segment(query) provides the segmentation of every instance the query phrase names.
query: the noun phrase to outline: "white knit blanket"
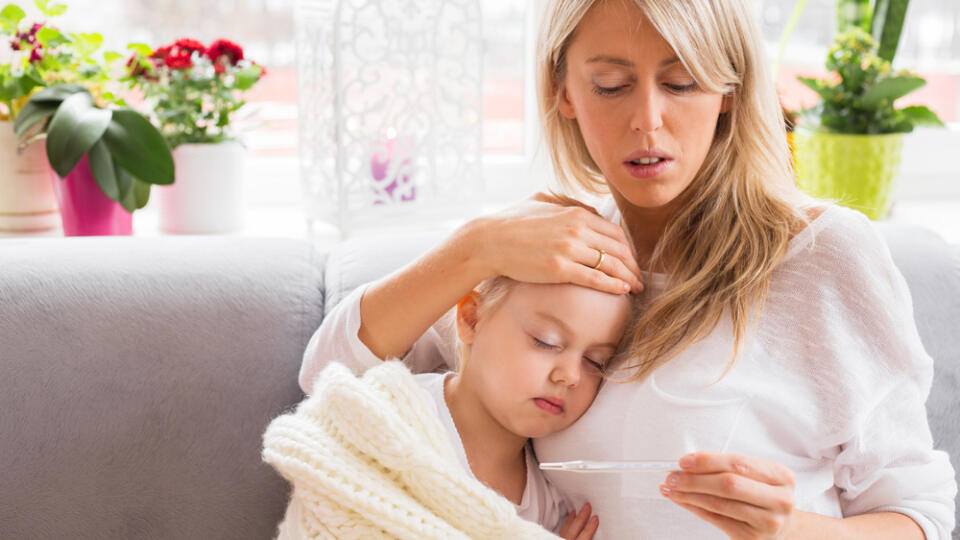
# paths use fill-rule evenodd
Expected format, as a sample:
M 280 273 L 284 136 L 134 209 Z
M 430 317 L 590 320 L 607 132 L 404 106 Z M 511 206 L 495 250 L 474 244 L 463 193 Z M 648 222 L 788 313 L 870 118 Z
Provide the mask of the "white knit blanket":
M 513 504 L 469 475 L 461 466 L 431 400 L 402 363 L 392 360 L 369 370 L 358 380 L 342 364 L 332 363 L 318 376 L 313 393 L 292 412 L 272 420 L 264 435 L 263 459 L 277 469 L 293 486 L 291 500 L 277 534 L 280 540 L 310 538 L 367 539 L 392 538 L 416 540 L 431 539 L 554 539 L 558 538 L 539 526 L 519 517 Z

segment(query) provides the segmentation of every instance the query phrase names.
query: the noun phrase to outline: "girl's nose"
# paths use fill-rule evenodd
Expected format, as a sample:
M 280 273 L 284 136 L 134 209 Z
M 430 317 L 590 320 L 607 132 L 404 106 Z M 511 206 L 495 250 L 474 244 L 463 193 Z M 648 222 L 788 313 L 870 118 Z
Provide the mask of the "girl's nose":
M 551 373 L 551 381 L 571 387 L 576 387 L 579 383 L 581 376 L 581 363 L 579 355 L 566 354 L 559 357 Z

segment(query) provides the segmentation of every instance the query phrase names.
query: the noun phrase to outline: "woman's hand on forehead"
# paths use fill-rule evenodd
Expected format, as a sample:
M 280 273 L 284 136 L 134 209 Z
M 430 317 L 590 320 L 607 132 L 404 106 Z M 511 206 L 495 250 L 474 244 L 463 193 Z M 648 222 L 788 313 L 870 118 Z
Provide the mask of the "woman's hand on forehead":
M 639 268 L 625 234 L 621 228 L 600 216 L 595 209 L 576 200 L 539 193 L 532 197 L 499 213 L 477 220 L 473 233 L 477 235 L 475 246 L 490 275 L 495 276 L 502 275 L 521 282 L 540 283 L 571 283 L 614 294 L 641 291 L 643 287 Z

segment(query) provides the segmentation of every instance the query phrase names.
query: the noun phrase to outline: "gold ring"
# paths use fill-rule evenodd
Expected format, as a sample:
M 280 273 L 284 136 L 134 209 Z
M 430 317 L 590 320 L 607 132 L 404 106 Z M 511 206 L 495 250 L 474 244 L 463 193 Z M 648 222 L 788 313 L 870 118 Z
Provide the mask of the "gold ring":
M 603 250 L 599 248 L 595 248 L 598 252 L 599 256 L 597 261 L 596 263 L 592 268 L 592 269 L 597 270 L 602 264 L 604 260 L 605 254 L 604 250 Z

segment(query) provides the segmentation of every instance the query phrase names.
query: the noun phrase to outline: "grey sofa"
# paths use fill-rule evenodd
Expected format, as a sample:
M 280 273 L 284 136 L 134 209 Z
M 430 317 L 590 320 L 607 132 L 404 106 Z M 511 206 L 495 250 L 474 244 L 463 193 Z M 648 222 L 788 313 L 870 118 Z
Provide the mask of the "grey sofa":
M 212 539 L 271 538 L 283 513 L 288 492 L 286 483 L 260 460 L 261 434 L 270 420 L 303 399 L 296 382 L 302 351 L 326 311 L 354 287 L 404 263 L 434 243 L 439 233 L 367 237 L 342 243 L 329 253 L 320 253 L 304 241 L 205 237 L 32 239 L 0 239 L 0 539 L 44 539 L 171 538 Z M 938 366 L 928 410 L 937 445 L 949 451 L 960 470 L 960 274 L 960 249 L 919 228 L 880 226 L 912 290 L 921 337 Z

